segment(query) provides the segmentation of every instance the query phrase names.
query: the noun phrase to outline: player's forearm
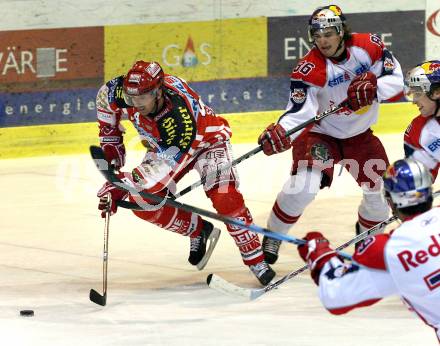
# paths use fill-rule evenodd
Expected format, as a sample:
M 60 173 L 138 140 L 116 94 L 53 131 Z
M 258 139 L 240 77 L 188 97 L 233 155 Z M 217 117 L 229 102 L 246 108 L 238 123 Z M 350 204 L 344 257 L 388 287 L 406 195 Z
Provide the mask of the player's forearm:
M 394 58 L 395 67 L 392 74 L 383 75 L 378 78 L 377 81 L 378 90 L 377 91 L 378 101 L 380 102 L 392 99 L 399 95 L 403 93 L 403 73 L 400 65 L 398 61 Z
M 346 313 L 356 308 L 372 305 L 384 297 L 394 294 L 397 291 L 389 274 L 385 271 L 372 269 L 355 265 L 350 265 L 344 269 L 342 263 L 338 266 L 335 261 L 327 263 L 321 272 L 319 283 L 319 295 L 322 303 L 328 311 L 334 314 L 339 314 Z

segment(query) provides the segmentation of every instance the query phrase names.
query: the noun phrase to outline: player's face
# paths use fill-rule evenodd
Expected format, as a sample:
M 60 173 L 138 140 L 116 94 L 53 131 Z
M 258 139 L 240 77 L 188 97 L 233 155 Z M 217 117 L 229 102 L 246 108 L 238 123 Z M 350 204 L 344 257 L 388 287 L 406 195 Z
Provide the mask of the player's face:
M 157 99 L 159 90 L 155 89 L 157 90 L 154 90 L 138 96 L 133 96 L 131 97 L 131 101 L 134 107 L 138 110 L 141 115 L 147 115 L 156 111 L 157 105 Z
M 418 95 L 412 100 L 413 104 L 416 104 L 419 110 L 421 115 L 425 117 L 431 116 L 433 115 L 435 111 L 437 106 L 436 102 L 432 100 L 424 93 L 420 95 Z
M 318 30 L 314 32 L 312 36 L 315 44 L 321 53 L 326 57 L 333 57 L 337 53 L 339 45 L 342 39 L 343 38 L 339 35 L 334 27 L 326 28 L 322 30 Z

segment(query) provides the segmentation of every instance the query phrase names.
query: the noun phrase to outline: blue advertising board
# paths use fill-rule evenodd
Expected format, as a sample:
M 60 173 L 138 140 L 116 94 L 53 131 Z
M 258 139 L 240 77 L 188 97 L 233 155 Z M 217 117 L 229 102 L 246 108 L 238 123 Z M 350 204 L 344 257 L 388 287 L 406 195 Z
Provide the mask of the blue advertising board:
M 94 88 L 86 88 L 86 89 L 24 93 L 15 93 L 11 94 L 5 93 L 0 94 L 0 127 L 25 126 L 33 125 L 54 124 L 73 123 L 91 121 L 95 120 L 95 102 L 96 94 L 98 90 Z
M 73 123 L 96 121 L 95 100 L 98 89 L 92 88 L 85 89 L 24 93 L 0 93 L 0 127 L 26 126 L 33 125 Z M 282 78 L 258 78 L 196 82 L 190 84 L 206 104 L 212 107 L 217 114 L 279 109 L 283 109 L 287 104 L 289 92 L 289 76 Z

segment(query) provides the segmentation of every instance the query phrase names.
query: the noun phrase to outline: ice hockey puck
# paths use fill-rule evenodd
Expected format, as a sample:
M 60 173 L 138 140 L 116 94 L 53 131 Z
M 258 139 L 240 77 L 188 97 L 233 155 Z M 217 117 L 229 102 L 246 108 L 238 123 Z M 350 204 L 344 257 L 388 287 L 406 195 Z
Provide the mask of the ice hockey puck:
M 20 312 L 20 316 L 30 317 L 34 316 L 34 311 L 32 310 L 21 310 Z

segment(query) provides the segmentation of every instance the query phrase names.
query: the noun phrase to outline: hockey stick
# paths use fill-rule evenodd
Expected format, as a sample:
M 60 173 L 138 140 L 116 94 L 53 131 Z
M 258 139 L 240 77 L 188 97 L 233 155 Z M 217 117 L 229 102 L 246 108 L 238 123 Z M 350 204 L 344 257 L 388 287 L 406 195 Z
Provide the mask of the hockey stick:
M 236 159 L 221 169 L 221 172 L 212 172 L 201 179 L 197 182 L 185 188 L 181 191 L 174 195 L 176 199 L 186 194 L 194 189 L 199 186 L 205 183 L 207 179 L 213 178 L 217 175 L 220 175 L 224 172 L 235 166 L 245 160 L 253 156 L 263 150 L 262 144 Z M 331 108 L 302 123 L 286 132 L 286 138 L 293 134 L 301 130 L 314 123 L 323 119 L 332 114 L 336 113 L 346 107 L 346 103 L 342 102 L 340 105 L 331 107 Z
M 163 205 L 163 203 L 176 208 L 203 216 L 229 224 L 236 225 L 266 236 L 298 245 L 306 244 L 305 240 L 274 232 L 266 228 L 261 227 L 254 224 L 248 225 L 238 219 L 219 214 L 193 206 L 181 203 L 171 198 L 164 198 L 160 196 L 143 191 L 139 191 L 134 187 L 132 182 L 125 178 L 121 180 L 115 173 L 113 167 L 108 165 L 101 148 L 96 146 L 90 146 L 91 155 L 98 169 L 103 175 L 107 181 L 120 189 L 128 192 L 134 197 L 139 196 L 143 198 L 148 199 Z M 140 202 L 136 207 L 135 210 L 150 210 L 151 206 L 146 201 L 143 208 Z M 351 256 L 342 253 L 339 255 L 351 260 Z
M 91 301 L 99 305 L 104 306 L 106 305 L 107 291 L 107 284 L 108 262 L 108 239 L 109 231 L 110 213 L 111 199 L 111 195 L 109 192 L 107 195 L 107 209 L 105 213 L 104 241 L 103 256 L 103 295 L 100 295 L 96 290 L 92 289 L 90 290 L 89 297 Z
M 262 288 L 244 288 L 231 283 L 227 281 L 215 274 L 209 274 L 207 278 L 207 283 L 209 287 L 226 294 L 242 297 L 248 300 L 254 300 L 268 292 L 279 287 L 280 285 L 307 270 L 308 266 L 306 265 L 294 271 L 289 273 L 275 282 Z M 369 236 L 378 233 L 382 227 L 386 226 L 397 220 L 397 216 L 393 216 L 371 228 L 361 233 L 355 237 L 336 248 L 335 251 L 339 252 L 344 249 L 353 244 L 355 244 L 363 240 Z M 436 197 L 440 195 L 440 190 L 433 193 L 433 197 Z

